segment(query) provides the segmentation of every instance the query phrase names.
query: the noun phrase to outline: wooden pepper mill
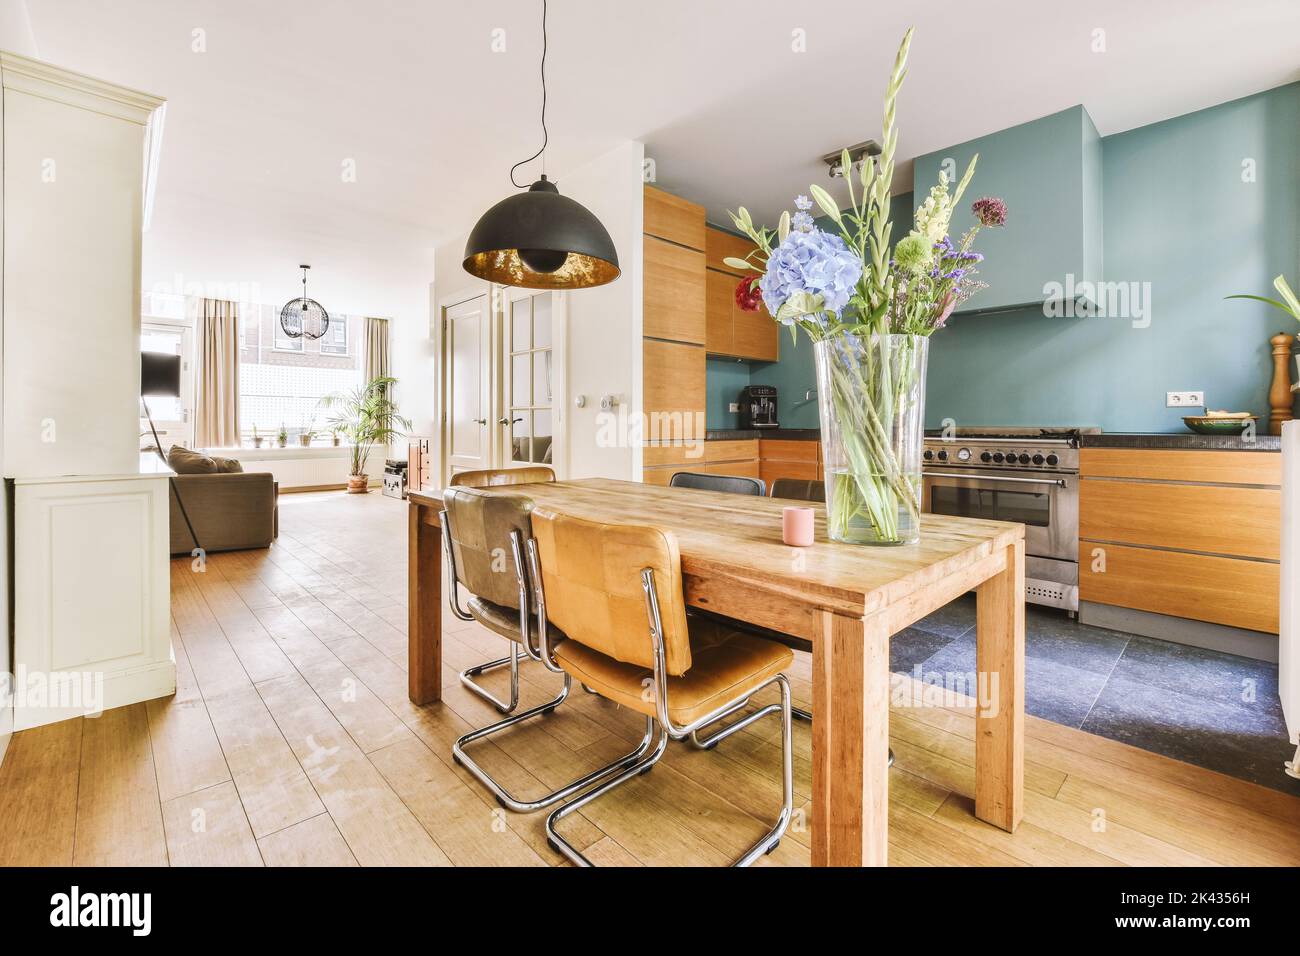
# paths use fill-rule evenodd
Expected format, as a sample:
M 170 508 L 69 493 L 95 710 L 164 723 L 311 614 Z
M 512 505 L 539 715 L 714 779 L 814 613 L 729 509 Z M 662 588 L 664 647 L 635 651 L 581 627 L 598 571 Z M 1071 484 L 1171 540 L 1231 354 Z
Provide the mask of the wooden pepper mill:
M 1274 369 L 1269 398 L 1271 409 L 1269 431 L 1270 435 L 1280 435 L 1283 423 L 1293 419 L 1292 407 L 1295 396 L 1291 389 L 1290 364 L 1295 336 L 1284 333 L 1279 333 L 1270 339 L 1274 361 Z

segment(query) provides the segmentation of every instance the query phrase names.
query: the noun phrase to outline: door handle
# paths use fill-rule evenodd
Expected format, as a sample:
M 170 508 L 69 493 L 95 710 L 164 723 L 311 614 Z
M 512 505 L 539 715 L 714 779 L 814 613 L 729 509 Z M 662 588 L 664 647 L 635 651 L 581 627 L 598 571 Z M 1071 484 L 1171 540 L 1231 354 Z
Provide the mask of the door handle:
M 497 421 L 501 426 L 510 425 L 514 423 L 522 422 L 524 418 L 520 417 L 511 419 L 503 417 Z
M 921 476 L 929 478 L 947 478 L 967 480 L 973 480 L 980 479 L 988 481 L 993 481 L 1032 484 L 1046 484 L 1061 487 L 1067 487 L 1067 481 L 1063 479 L 1045 479 L 1004 476 L 994 476 L 986 474 L 964 474 L 923 472 Z
M 480 425 L 484 425 L 488 422 L 486 418 L 477 418 L 472 421 Z

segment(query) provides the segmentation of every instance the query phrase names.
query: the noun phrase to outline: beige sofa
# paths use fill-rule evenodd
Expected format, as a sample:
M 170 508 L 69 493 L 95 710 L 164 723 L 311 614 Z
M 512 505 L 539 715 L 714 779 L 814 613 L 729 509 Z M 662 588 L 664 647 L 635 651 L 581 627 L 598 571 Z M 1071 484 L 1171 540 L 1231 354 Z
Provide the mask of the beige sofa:
M 214 459 L 174 447 L 169 454 L 169 464 L 178 472 L 171 481 L 170 498 L 170 551 L 172 555 L 189 554 L 199 545 L 207 552 L 260 548 L 268 547 L 278 534 L 278 485 L 270 473 L 245 473 L 239 470 L 203 473 L 180 473 L 185 471 L 215 468 Z M 181 508 L 181 502 L 198 539 L 197 545 L 191 535 Z M 239 468 L 238 463 L 216 458 L 221 467 Z

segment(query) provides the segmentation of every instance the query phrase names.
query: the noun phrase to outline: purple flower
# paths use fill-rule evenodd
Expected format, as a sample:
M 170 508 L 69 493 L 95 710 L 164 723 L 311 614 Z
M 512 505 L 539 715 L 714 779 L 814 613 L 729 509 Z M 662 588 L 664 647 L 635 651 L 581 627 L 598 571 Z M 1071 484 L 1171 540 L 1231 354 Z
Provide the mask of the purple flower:
M 956 258 L 962 261 L 973 263 L 977 263 L 983 261 L 984 257 L 981 253 L 971 251 L 959 254 Z
M 815 228 L 808 232 L 792 230 L 784 241 L 769 256 L 766 271 L 760 283 L 764 303 L 772 315 L 776 316 L 781 306 L 795 294 L 821 296 L 823 310 L 838 314 L 844 309 L 863 273 L 863 263 L 846 245 L 840 237 Z
M 801 209 L 794 214 L 791 219 L 791 224 L 793 229 L 804 232 L 811 231 L 815 225 L 812 215 L 808 212 Z
M 807 211 L 811 209 L 813 204 L 811 200 L 805 195 L 801 194 L 795 197 L 794 203 L 797 209 L 801 211 Z
M 1000 227 L 1005 225 L 1007 217 L 1007 205 L 1001 198 L 984 197 L 975 201 L 970 209 L 984 227 Z

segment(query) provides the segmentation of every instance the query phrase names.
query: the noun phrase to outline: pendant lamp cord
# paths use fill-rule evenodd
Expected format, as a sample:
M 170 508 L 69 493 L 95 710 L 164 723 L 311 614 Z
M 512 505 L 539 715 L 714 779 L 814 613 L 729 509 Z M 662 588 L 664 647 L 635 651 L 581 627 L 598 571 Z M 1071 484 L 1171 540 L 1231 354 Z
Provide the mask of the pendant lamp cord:
M 543 135 L 543 144 L 536 153 L 512 166 L 510 172 L 510 178 L 513 185 L 517 188 L 525 188 L 528 184 L 521 184 L 515 180 L 515 171 L 518 167 L 526 164 L 541 156 L 543 160 L 543 175 L 545 170 L 544 155 L 548 140 L 548 134 L 546 124 L 546 109 L 547 99 L 545 67 L 547 51 L 547 0 L 543 0 L 542 30 L 543 46 L 541 62 L 541 80 L 542 94 L 541 123 Z

